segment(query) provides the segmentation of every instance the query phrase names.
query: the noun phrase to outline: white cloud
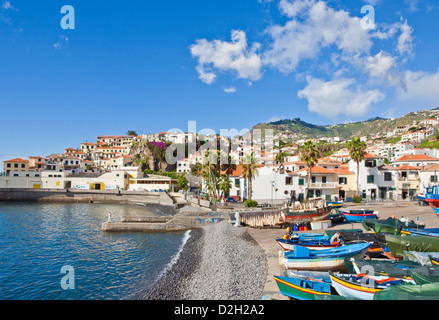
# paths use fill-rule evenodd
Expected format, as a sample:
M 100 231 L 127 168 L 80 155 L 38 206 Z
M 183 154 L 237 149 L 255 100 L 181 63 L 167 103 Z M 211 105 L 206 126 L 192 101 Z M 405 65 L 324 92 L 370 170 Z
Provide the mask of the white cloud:
M 396 58 L 387 53 L 383 51 L 381 51 L 374 56 L 369 56 L 365 59 L 364 64 L 364 69 L 366 73 L 368 73 L 371 78 L 377 79 L 379 83 L 383 83 L 400 88 L 406 91 L 406 85 L 404 76 L 399 73 L 396 69 L 397 63 Z
M 10 10 L 8 9 L 17 10 L 11 5 L 10 1 L 4 1 L 2 6 L 1 8 L 5 10 Z
M 334 118 L 340 115 L 355 117 L 363 116 L 370 111 L 371 105 L 379 102 L 385 98 L 385 95 L 378 90 L 363 91 L 360 88 L 352 89 L 355 82 L 353 79 L 337 79 L 325 82 L 319 79 L 308 77 L 307 81 L 308 85 L 302 90 L 298 92 L 299 98 L 308 99 L 308 110 L 316 113 L 327 118 Z
M 238 30 L 233 30 L 231 34 L 231 42 L 217 40 L 209 41 L 205 39 L 198 39 L 195 44 L 191 45 L 190 49 L 192 56 L 198 60 L 197 70 L 199 74 L 199 78 L 205 83 L 210 84 L 214 82 L 216 78 L 216 72 L 231 72 L 236 74 L 238 78 L 254 81 L 261 79 L 261 75 L 262 62 L 257 52 L 260 47 L 258 43 L 253 44 L 249 49 L 248 46 L 245 32 Z
M 405 74 L 407 85 L 407 90 L 405 91 L 400 90 L 398 96 L 400 100 L 405 101 L 409 101 L 424 102 L 429 103 L 435 106 L 439 105 L 439 70 L 433 73 L 421 72 L 423 71 L 417 72 L 407 71 Z
M 295 71 L 300 62 L 305 59 L 317 58 L 322 49 L 334 46 L 338 49 L 345 55 L 354 55 L 364 53 L 368 53 L 373 44 L 368 30 L 361 27 L 361 19 L 357 17 L 351 17 L 348 12 L 341 10 L 337 11 L 327 6 L 325 2 L 300 0 L 293 3 L 287 0 L 284 0 L 280 2 L 281 11 L 289 17 L 295 18 L 298 12 L 302 14 L 295 19 L 292 19 L 286 22 L 284 26 L 274 25 L 270 27 L 265 31 L 272 37 L 272 43 L 269 49 L 264 54 L 263 62 L 286 73 Z
M 405 24 L 400 24 L 400 27 L 401 33 L 398 39 L 398 44 L 397 48 L 400 54 L 403 55 L 412 55 L 413 45 L 413 39 L 412 35 L 413 31 L 413 28 L 407 24 L 407 20 L 403 23 Z
M 230 88 L 226 88 L 225 87 L 224 92 L 229 93 L 235 93 L 237 91 L 235 87 L 228 87 Z

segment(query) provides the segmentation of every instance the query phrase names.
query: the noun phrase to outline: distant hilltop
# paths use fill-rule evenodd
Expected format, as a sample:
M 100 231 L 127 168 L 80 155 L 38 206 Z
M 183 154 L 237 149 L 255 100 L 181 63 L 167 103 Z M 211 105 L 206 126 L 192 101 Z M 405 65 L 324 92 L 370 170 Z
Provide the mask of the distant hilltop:
M 276 136 L 287 136 L 292 139 L 315 139 L 327 137 L 330 138 L 339 137 L 345 139 L 349 139 L 353 137 L 359 137 L 368 136 L 374 138 L 379 138 L 388 136 L 392 136 L 395 131 L 402 127 L 419 127 L 424 125 L 431 119 L 439 121 L 439 107 L 431 110 L 417 111 L 411 112 L 399 118 L 385 118 L 377 117 L 364 121 L 355 122 L 331 125 L 317 125 L 306 122 L 299 118 L 291 119 L 286 119 L 268 123 L 260 123 L 253 127 L 253 129 L 273 129 Z

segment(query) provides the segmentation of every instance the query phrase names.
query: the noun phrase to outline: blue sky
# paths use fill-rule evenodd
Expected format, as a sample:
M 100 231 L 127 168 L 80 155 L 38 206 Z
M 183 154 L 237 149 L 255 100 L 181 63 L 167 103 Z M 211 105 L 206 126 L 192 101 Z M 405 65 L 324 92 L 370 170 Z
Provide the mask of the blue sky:
M 0 0 L 0 107 L 2 115 L 0 157 L 47 155 L 60 152 L 69 147 L 78 147 L 81 142 L 95 141 L 98 134 L 124 134 L 129 130 L 136 130 L 139 134 L 165 131 L 175 127 L 186 131 L 188 121 L 197 121 L 197 129 L 246 129 L 260 122 L 297 117 L 315 124 L 328 124 L 364 120 L 375 116 L 396 117 L 415 110 L 430 109 L 439 106 L 439 5 L 437 1 L 397 0 L 337 0 L 329 1 L 307 0 L 215 0 L 123 1 L 40 1 Z M 75 29 L 63 30 L 59 24 L 64 15 L 60 12 L 62 5 L 72 5 L 75 11 Z M 361 27 L 363 5 L 372 5 L 375 13 L 375 29 Z

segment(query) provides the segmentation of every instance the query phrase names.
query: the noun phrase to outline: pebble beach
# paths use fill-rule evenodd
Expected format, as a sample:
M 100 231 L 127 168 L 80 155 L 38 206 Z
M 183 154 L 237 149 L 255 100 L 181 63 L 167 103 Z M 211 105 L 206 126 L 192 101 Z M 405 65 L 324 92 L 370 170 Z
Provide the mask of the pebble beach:
M 227 221 L 206 226 L 202 229 L 192 230 L 189 238 L 175 264 L 160 278 L 149 292 L 143 298 L 149 300 L 255 300 L 262 298 L 268 270 L 266 257 L 264 251 L 254 239 L 247 233 L 247 228 L 235 227 Z

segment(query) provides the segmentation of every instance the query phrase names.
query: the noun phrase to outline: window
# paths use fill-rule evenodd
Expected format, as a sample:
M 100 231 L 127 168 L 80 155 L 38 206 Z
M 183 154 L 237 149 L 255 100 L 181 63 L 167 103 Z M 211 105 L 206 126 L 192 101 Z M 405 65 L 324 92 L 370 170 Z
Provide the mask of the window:
M 345 177 L 339 177 L 339 184 L 342 185 L 346 185 L 347 183 L 347 178 Z
M 376 167 L 376 160 L 365 160 L 365 167 Z
M 367 183 L 374 183 L 374 175 L 370 175 L 368 176 L 367 177 Z
M 18 168 L 18 164 L 14 164 L 14 168 Z
M 16 174 L 13 174 L 14 177 L 18 177 L 20 175 Z
M 7 167 L 10 168 L 11 166 L 11 164 L 9 163 L 7 163 Z
M 431 183 L 432 182 L 436 182 L 434 183 L 438 182 L 438 179 L 436 175 L 432 175 L 430 178 Z
M 299 179 L 299 186 L 303 186 L 304 184 L 304 179 Z
M 325 184 L 326 184 L 327 181 L 327 177 L 326 176 L 322 176 L 322 183 Z
M 21 168 L 25 168 L 25 164 L 21 164 Z
M 288 185 L 292 185 L 292 178 L 290 177 L 286 177 L 285 180 L 285 184 Z
M 389 172 L 385 172 L 384 175 L 384 181 L 392 181 L 392 174 Z
M 316 183 L 316 177 L 312 176 L 314 177 L 311 177 L 311 183 Z

